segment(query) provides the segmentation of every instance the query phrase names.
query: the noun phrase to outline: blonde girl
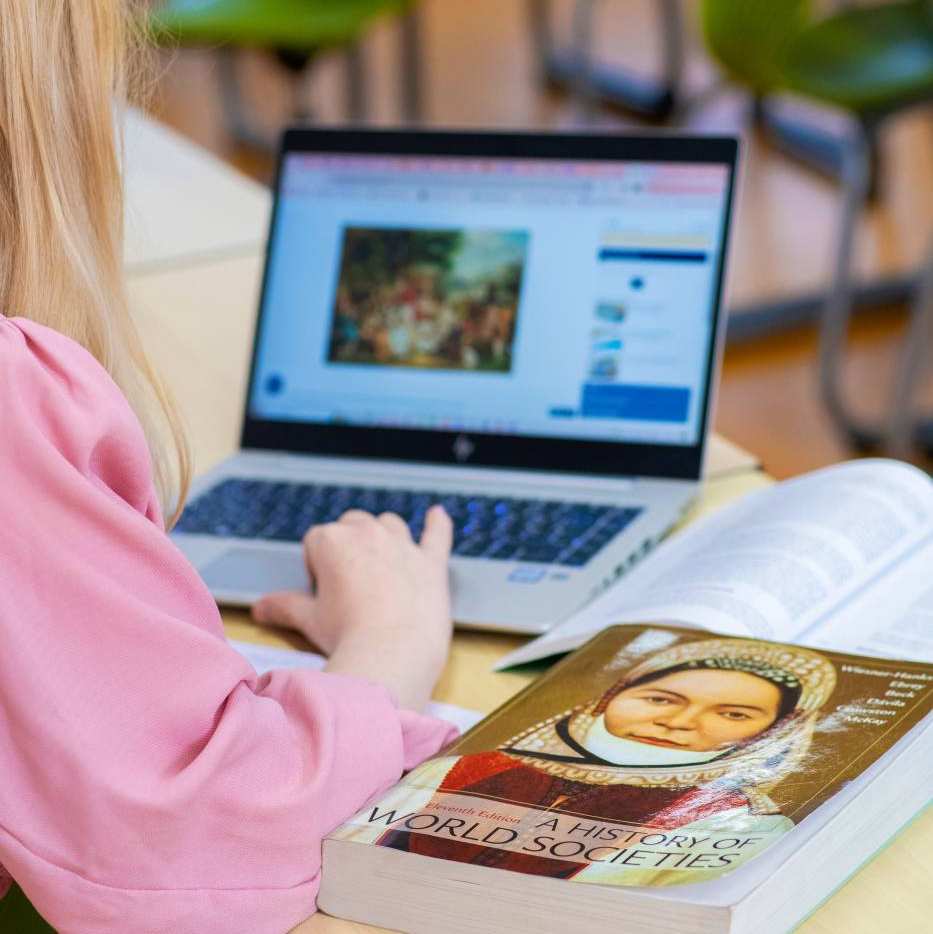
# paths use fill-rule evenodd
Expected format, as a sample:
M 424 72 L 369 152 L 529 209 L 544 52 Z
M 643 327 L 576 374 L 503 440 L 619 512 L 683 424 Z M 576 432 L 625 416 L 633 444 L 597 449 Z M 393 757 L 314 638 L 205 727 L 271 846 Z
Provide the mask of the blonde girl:
M 303 545 L 318 593 L 270 595 L 253 609 L 258 619 L 298 627 L 330 656 L 326 672 L 273 672 L 261 677 L 226 644 L 218 610 L 200 579 L 166 535 L 183 504 L 190 468 L 178 415 L 146 356 L 128 311 L 121 268 L 123 213 L 119 137 L 130 11 L 118 0 L 6 0 L 0 13 L 0 770 L 0 896 L 15 883 L 59 932 L 282 933 L 313 913 L 323 834 L 451 738 L 451 726 L 419 714 L 447 656 L 450 627 L 446 566 L 451 542 L 451 523 L 439 507 L 431 511 L 419 544 L 398 516 L 354 513 L 309 532 Z

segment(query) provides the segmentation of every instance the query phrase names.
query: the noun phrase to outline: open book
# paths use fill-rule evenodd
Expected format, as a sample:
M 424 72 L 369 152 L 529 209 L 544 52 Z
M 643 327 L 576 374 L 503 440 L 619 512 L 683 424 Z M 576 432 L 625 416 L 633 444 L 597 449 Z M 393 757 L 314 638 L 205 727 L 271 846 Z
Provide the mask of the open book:
M 761 490 L 676 535 L 589 605 L 541 637 L 500 659 L 497 670 L 572 650 L 609 625 L 657 619 L 732 635 L 776 640 L 867 655 L 933 661 L 933 483 L 924 472 L 901 462 L 878 459 L 855 461 L 827 468 Z

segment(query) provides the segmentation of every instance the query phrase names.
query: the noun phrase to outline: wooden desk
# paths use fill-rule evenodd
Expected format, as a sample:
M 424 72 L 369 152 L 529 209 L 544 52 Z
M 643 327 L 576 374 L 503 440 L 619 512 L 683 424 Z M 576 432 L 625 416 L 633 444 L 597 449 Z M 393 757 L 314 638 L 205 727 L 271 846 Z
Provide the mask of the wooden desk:
M 265 187 L 233 170 L 216 157 L 137 111 L 129 110 L 125 124 L 126 193 L 124 254 L 126 267 L 130 273 L 187 265 L 225 256 L 257 254 L 265 239 L 271 198 Z
M 256 254 L 210 260 L 131 276 L 130 291 L 137 319 L 153 357 L 179 399 L 188 425 L 197 469 L 201 472 L 236 449 L 262 258 Z M 924 814 L 799 928 L 806 934 L 913 934 L 926 928 L 929 897 L 925 902 L 933 872 L 933 813 Z M 522 642 L 519 637 L 462 632 L 455 636 L 451 657 L 435 693 L 436 699 L 485 711 L 494 709 L 527 683 L 527 675 L 491 672 L 493 661 Z M 715 437 L 710 447 L 705 491 L 688 520 L 772 482 L 756 468 L 754 457 Z M 297 634 L 254 627 L 245 612 L 225 609 L 223 615 L 229 638 L 295 648 L 307 648 Z M 295 934 L 352 934 L 376 929 L 317 914 L 295 930 Z
M 245 241 L 228 252 L 159 253 L 176 258 L 171 262 L 140 263 L 130 271 L 130 293 L 136 317 L 154 360 L 178 398 L 187 421 L 197 470 L 201 472 L 236 449 L 261 266 L 260 237 L 252 249 Z M 933 874 L 933 812 L 921 816 L 798 929 L 807 934 L 913 934 L 928 929 L 933 906 L 930 889 Z M 517 637 L 465 632 L 455 635 L 450 660 L 434 695 L 437 699 L 488 712 L 525 685 L 528 676 L 490 671 L 493 661 L 520 643 Z M 715 437 L 709 451 L 704 494 L 687 520 L 772 482 L 757 470 L 754 457 Z M 280 646 L 305 647 L 295 634 L 254 627 L 245 612 L 225 610 L 223 616 L 229 637 Z M 294 934 L 360 934 L 377 930 L 317 914 L 294 930 Z M 173 220 L 180 231 L 188 221 L 179 202 L 179 213 Z M 164 164 L 160 170 L 170 179 L 174 170 Z M 248 205 L 241 214 L 231 205 L 232 216 L 248 216 Z M 234 198 L 239 187 L 233 184 L 228 190 Z

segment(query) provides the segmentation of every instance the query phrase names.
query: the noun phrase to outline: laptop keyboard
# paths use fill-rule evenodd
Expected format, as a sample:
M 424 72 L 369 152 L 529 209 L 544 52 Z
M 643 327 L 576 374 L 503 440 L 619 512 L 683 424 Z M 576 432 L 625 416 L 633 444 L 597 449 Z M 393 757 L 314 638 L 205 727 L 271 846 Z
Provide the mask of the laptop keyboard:
M 360 509 L 373 514 L 393 512 L 403 516 L 415 538 L 421 535 L 426 510 L 434 503 L 442 504 L 455 524 L 453 554 L 463 557 L 542 563 L 575 567 L 583 566 L 638 516 L 642 509 L 560 501 L 447 494 L 394 489 L 229 479 L 208 490 L 186 507 L 175 529 L 186 533 L 299 542 L 311 525 L 335 521 L 348 509 Z

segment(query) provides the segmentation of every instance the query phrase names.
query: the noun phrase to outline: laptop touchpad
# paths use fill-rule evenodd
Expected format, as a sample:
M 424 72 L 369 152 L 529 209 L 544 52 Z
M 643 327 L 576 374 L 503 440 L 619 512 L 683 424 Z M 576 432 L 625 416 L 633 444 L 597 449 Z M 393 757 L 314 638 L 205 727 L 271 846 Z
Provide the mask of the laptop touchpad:
M 297 548 L 294 552 L 274 551 L 245 547 L 237 547 L 229 549 L 202 568 L 201 575 L 210 590 L 261 595 L 270 591 L 287 589 L 292 590 L 309 590 L 309 583 L 303 553 Z

